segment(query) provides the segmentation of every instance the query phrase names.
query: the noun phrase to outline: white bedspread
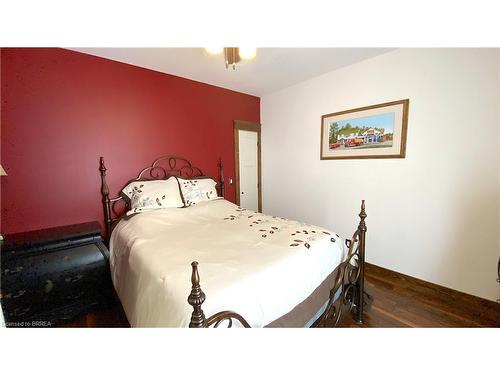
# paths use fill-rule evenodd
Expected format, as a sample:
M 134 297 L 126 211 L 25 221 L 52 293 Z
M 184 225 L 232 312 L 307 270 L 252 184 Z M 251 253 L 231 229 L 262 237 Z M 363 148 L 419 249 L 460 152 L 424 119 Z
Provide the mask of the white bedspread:
M 132 327 L 188 327 L 192 308 L 187 302 L 191 287 L 191 261 L 199 261 L 200 285 L 208 297 L 202 307 L 207 317 L 222 310 L 231 310 L 240 314 L 254 327 L 262 327 L 286 314 L 310 295 L 344 258 L 346 249 L 337 234 L 325 229 L 290 220 L 269 216 L 243 209 L 223 199 L 199 203 L 187 208 L 169 208 L 140 214 L 118 223 L 112 234 L 110 242 L 110 260 L 113 283 Z

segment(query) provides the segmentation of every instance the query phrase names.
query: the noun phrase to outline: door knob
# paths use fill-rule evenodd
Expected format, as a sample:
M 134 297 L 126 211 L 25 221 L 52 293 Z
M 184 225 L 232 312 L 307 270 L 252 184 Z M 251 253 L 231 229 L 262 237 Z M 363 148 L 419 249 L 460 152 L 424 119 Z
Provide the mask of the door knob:
M 244 193 L 245 192 L 241 192 L 242 196 Z

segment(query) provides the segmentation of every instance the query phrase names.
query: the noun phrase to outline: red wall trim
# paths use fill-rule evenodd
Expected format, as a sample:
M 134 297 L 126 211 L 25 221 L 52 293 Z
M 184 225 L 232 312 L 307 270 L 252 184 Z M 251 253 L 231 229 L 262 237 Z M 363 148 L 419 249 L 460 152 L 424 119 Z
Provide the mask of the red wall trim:
M 118 193 L 118 189 L 139 170 L 161 155 L 172 154 L 186 157 L 208 174 L 217 176 L 217 161 L 220 155 L 223 159 L 227 178 L 234 177 L 234 155 L 232 121 L 236 119 L 260 122 L 260 98 L 166 74 L 68 50 L 49 48 L 2 48 L 1 53 L 1 162 L 9 175 L 1 180 L 1 229 L 6 233 L 37 229 L 92 220 L 101 220 L 102 214 L 98 168 L 99 156 L 105 156 L 108 172 L 108 182 L 112 193 Z M 227 186 L 228 197 L 234 201 L 234 186 Z

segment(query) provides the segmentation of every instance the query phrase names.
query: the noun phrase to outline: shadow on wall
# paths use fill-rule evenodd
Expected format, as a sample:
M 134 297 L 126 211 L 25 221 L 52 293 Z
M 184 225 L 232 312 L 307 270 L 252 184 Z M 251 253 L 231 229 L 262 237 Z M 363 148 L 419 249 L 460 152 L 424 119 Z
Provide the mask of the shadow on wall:
M 489 226 L 477 224 L 485 221 L 489 222 L 496 220 L 496 212 L 492 207 L 492 202 L 487 198 L 495 195 L 491 193 L 484 193 L 462 199 L 465 205 L 454 212 L 449 212 L 451 230 L 458 235 L 451 236 L 451 240 L 445 251 L 446 256 L 442 258 L 438 269 L 440 273 L 439 278 L 443 280 L 447 280 L 447 284 L 456 286 L 453 288 L 466 293 L 490 299 L 500 295 L 500 284 L 496 281 L 497 276 L 498 259 L 500 255 L 500 239 L 497 233 L 491 233 L 485 228 Z M 480 288 L 471 289 L 471 285 L 478 285 L 478 278 L 474 275 L 486 275 L 484 283 Z M 497 249 L 496 253 L 488 253 L 491 248 Z M 464 191 L 462 195 L 467 196 L 468 192 Z

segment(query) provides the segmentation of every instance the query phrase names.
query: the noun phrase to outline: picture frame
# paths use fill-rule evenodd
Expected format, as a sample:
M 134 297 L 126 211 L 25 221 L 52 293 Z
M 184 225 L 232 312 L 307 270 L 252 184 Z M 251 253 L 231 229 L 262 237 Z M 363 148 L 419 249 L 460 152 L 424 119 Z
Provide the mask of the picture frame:
M 363 107 L 327 114 L 321 116 L 321 137 L 320 160 L 346 159 L 405 158 L 409 107 L 409 99 L 401 100 Z

